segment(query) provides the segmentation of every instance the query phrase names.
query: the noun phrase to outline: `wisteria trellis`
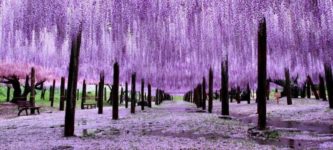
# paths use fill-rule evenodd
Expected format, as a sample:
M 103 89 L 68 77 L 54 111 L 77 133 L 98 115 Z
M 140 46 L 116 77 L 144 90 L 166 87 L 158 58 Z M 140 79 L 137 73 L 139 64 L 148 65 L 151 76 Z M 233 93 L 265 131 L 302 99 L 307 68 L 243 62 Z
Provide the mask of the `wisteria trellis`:
M 284 67 L 290 68 L 292 77 L 299 74 L 302 80 L 308 73 L 316 79 L 318 73 L 323 72 L 323 62 L 332 63 L 333 55 L 333 0 L 0 0 L 0 57 L 2 63 L 28 64 L 40 66 L 47 70 L 52 70 L 55 76 L 67 75 L 69 56 L 69 38 L 81 22 L 83 27 L 83 42 L 80 59 L 80 78 L 97 79 L 100 71 L 105 70 L 107 82 L 112 79 L 112 64 L 117 60 L 120 65 L 120 77 L 122 81 L 129 81 L 132 72 L 137 72 L 138 78 L 144 78 L 155 86 L 172 89 L 181 89 L 191 87 L 208 75 L 209 66 L 214 68 L 215 78 L 219 81 L 221 62 L 227 55 L 229 59 L 230 85 L 244 85 L 249 81 L 253 86 L 256 82 L 257 46 L 257 32 L 258 20 L 262 17 L 266 17 L 268 34 L 268 75 L 273 78 L 284 77 Z M 217 88 L 220 82 L 214 82 Z

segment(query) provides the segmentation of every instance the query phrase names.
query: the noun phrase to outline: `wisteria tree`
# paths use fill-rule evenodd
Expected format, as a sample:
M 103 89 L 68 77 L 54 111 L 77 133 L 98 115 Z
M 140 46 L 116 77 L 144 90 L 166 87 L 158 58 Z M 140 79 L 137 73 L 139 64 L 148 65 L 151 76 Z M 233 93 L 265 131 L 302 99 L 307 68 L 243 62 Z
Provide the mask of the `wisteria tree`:
M 1 83 L 7 84 L 12 86 L 14 90 L 13 94 L 13 98 L 12 98 L 11 102 L 15 103 L 19 101 L 27 101 L 28 94 L 31 93 L 32 87 L 31 87 L 29 82 L 30 76 L 27 75 L 26 77 L 23 91 L 22 92 L 21 87 L 20 78 L 16 75 L 11 75 L 9 76 L 2 76 L 0 80 Z M 42 90 L 43 89 L 43 85 L 46 80 L 47 79 L 44 79 L 38 82 L 34 85 L 34 89 L 38 90 Z

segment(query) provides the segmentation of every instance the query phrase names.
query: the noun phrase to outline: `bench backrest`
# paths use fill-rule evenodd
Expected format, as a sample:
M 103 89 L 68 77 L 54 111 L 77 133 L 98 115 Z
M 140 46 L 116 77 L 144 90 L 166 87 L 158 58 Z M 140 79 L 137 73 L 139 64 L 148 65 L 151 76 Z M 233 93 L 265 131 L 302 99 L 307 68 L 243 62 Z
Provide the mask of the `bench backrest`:
M 28 101 L 18 101 L 16 104 L 20 107 L 31 106 L 30 102 Z

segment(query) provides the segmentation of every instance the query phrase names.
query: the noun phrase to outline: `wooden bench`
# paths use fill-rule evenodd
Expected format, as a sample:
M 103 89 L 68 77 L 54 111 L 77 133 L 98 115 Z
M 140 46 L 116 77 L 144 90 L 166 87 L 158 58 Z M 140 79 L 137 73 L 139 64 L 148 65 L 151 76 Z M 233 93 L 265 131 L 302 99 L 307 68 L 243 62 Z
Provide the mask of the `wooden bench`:
M 97 107 L 97 105 L 95 104 L 83 104 L 83 108 L 86 109 L 92 109 Z
M 20 116 L 21 112 L 25 111 L 26 113 L 26 115 L 28 115 L 28 111 L 29 109 L 32 110 L 36 110 L 38 114 L 40 114 L 40 110 L 39 112 L 40 107 L 31 105 L 30 102 L 26 101 L 20 101 L 16 103 L 18 105 L 18 109 L 19 113 L 18 111 L 18 116 Z

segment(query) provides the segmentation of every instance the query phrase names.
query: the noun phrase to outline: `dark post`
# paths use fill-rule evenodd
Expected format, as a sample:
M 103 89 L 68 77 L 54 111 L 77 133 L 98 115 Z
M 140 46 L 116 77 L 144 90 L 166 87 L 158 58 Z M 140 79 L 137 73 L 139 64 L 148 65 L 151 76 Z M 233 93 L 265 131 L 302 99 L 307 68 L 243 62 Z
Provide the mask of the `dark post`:
M 240 103 L 241 97 L 241 91 L 239 86 L 237 86 L 236 90 L 236 94 L 235 98 L 238 104 Z
M 95 101 L 99 100 L 98 99 L 98 84 L 96 84 L 95 87 Z
M 209 73 L 209 96 L 208 111 L 210 113 L 212 113 L 213 101 L 213 73 L 212 68 L 210 68 Z
M 321 99 L 325 101 L 327 101 L 326 93 L 325 88 L 325 83 L 324 79 L 322 75 L 319 75 L 320 84 L 319 85 L 319 94 Z
M 31 87 L 30 100 L 30 104 L 33 106 L 35 106 L 35 69 L 33 68 L 31 68 Z M 31 114 L 34 114 L 35 112 L 35 110 L 33 109 L 31 109 Z
M 84 104 L 86 100 L 86 82 L 87 81 L 83 80 L 82 91 L 81 104 L 81 109 L 84 109 Z
M 250 104 L 251 98 L 251 91 L 249 83 L 247 84 L 246 93 L 247 94 L 246 99 L 248 103 L 249 104 Z
M 73 40 L 72 38 L 71 49 L 71 53 L 69 67 L 68 81 L 67 88 L 66 104 L 65 121 L 65 127 L 64 134 L 66 137 L 75 135 L 74 134 L 74 130 L 75 112 L 75 98 L 77 86 L 78 71 L 79 65 L 80 46 L 81 44 L 81 30 L 78 35 Z
M 311 98 L 311 86 L 309 82 L 309 80 L 307 80 L 306 83 L 306 92 L 307 98 Z
M 53 83 L 51 88 L 50 89 L 50 95 L 51 107 L 55 106 L 54 105 L 54 100 L 55 86 L 55 80 L 53 80 Z
M 128 108 L 128 98 L 129 100 L 128 93 L 128 84 L 126 81 L 125 86 L 125 108 Z
M 285 87 L 284 86 L 286 92 L 287 102 L 288 105 L 292 105 L 291 92 L 290 82 L 290 78 L 289 69 L 285 68 L 285 78 L 286 82 Z
M 158 105 L 159 94 L 159 90 L 157 89 L 156 88 L 155 97 L 155 105 Z
M 325 72 L 326 84 L 328 94 L 329 106 L 332 110 L 333 108 L 333 81 L 332 70 L 330 64 L 326 63 L 324 67 L 325 68 Z
M 315 86 L 314 85 L 312 80 L 310 76 L 308 76 L 307 79 L 312 91 L 314 94 L 316 99 L 318 100 L 319 98 L 319 94 L 318 94 Z
M 222 115 L 229 115 L 229 109 L 228 88 L 228 59 L 223 62 L 222 63 L 222 81 L 221 83 L 222 91 L 221 95 L 222 99 Z
M 11 90 L 10 86 L 7 86 L 7 100 L 5 101 L 9 102 L 10 100 L 10 90 Z
M 107 99 L 107 91 L 105 86 L 104 91 L 104 101 L 108 100 Z
M 60 103 L 59 110 L 62 111 L 64 110 L 64 106 L 65 96 L 65 78 L 63 77 L 61 77 L 60 93 Z
M 206 110 L 206 101 L 207 97 L 206 92 L 206 81 L 205 77 L 203 77 L 202 90 L 202 109 L 205 110 Z
M 46 89 L 44 87 L 41 92 L 41 99 L 44 100 L 45 100 L 45 95 Z
M 77 90 L 76 99 L 78 102 L 79 98 L 79 92 L 80 92 L 78 88 Z
M 104 81 L 104 73 L 103 71 L 100 75 L 99 89 L 97 90 L 99 91 L 98 94 L 98 102 L 97 100 L 98 108 L 98 114 L 103 114 L 103 97 Z
M 123 104 L 123 97 L 124 93 L 123 88 L 122 86 L 121 88 L 120 92 L 121 90 L 120 95 L 120 104 Z
M 112 118 L 113 120 L 117 120 L 119 117 L 118 113 L 119 113 L 118 107 L 119 103 L 119 66 L 117 62 L 114 64 L 114 68 L 113 85 L 112 89 L 113 91 L 112 98 L 113 102 L 112 109 Z
M 135 109 L 136 101 L 135 103 L 136 99 L 135 101 L 136 97 L 136 86 L 135 88 L 136 80 L 136 73 L 133 73 L 131 79 L 132 77 L 131 90 L 131 113 L 135 114 L 133 113 L 135 113 Z
M 141 82 L 141 110 L 144 110 L 144 79 L 142 79 Z
M 267 41 L 266 26 L 266 22 L 264 18 L 263 20 L 261 20 L 259 24 L 258 37 L 258 81 L 257 98 L 258 104 L 257 102 L 258 112 L 258 129 L 261 130 L 265 130 L 266 128 L 266 90 L 267 74 L 266 70 L 267 58 Z
M 151 91 L 151 84 L 148 84 L 148 107 L 151 108 L 152 107 L 151 100 L 152 102 Z
M 202 90 L 202 86 L 200 83 L 198 86 L 198 94 L 197 92 L 198 96 L 198 101 L 197 105 L 198 103 L 197 107 L 199 108 L 202 107 L 202 98 L 203 100 L 202 95 L 203 91 L 202 93 L 203 88 Z
M 301 98 L 305 98 L 306 96 L 306 81 L 302 86 L 301 94 Z

